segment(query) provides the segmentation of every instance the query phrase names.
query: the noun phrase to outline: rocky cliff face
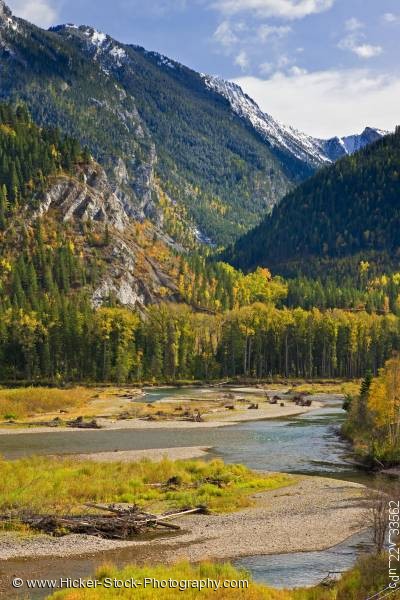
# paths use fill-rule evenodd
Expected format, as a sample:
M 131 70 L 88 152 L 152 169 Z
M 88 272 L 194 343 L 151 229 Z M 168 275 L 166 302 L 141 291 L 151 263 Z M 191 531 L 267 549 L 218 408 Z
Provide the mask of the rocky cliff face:
M 85 255 L 93 254 L 92 245 L 82 227 L 85 224 L 99 241 L 96 248 L 96 254 L 101 265 L 101 275 L 95 289 L 91 291 L 94 306 L 99 306 L 112 297 L 125 306 L 141 310 L 146 305 L 163 299 L 173 301 L 178 298 L 177 288 L 173 279 L 169 274 L 168 260 L 163 263 L 146 250 L 146 244 L 161 246 L 168 257 L 168 247 L 163 241 L 154 239 L 155 232 L 151 226 L 138 236 L 137 227 L 129 217 L 121 200 L 113 190 L 105 172 L 99 165 L 93 162 L 83 169 L 79 169 L 73 177 L 65 175 L 55 178 L 46 192 L 34 217 L 51 217 L 68 223 L 75 228 L 77 237 Z
M 74 220 L 84 222 L 95 222 L 115 228 L 118 232 L 123 232 L 130 222 L 121 201 L 113 191 L 105 173 L 98 165 L 93 163 L 79 174 L 76 179 L 65 176 L 59 176 L 47 192 L 38 212 L 42 216 L 48 212 L 51 207 L 60 211 L 64 221 Z

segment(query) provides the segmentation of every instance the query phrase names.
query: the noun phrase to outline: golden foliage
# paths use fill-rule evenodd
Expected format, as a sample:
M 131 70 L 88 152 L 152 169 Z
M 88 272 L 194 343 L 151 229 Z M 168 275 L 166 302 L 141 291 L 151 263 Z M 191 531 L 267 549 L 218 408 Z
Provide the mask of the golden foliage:
M 68 408 L 82 406 L 87 402 L 92 394 L 91 390 L 79 387 L 73 389 L 67 390 L 39 387 L 36 388 L 31 387 L 27 388 L 13 389 L 6 389 L 0 390 L 0 418 L 10 417 L 17 418 L 23 418 L 31 414 L 42 414 Z

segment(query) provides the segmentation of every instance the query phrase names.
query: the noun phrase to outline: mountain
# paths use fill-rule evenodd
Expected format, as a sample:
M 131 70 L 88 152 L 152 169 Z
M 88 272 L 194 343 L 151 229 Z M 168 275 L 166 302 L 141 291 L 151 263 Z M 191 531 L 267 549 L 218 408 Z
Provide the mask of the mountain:
M 183 66 L 140 48 L 119 44 L 107 36 L 87 27 L 63 26 L 47 32 L 12 16 L 2 2 L 0 61 L 1 93 L 2 99 L 24 100 L 38 124 L 56 126 L 88 147 L 96 159 L 105 169 L 115 192 L 121 200 L 128 214 L 137 221 L 150 220 L 157 230 L 179 242 L 192 243 L 198 238 L 223 245 L 257 222 L 260 216 L 293 186 L 293 181 L 303 179 L 311 173 L 301 164 L 293 164 L 289 156 L 285 163 L 273 154 L 255 132 L 232 113 L 226 100 L 206 87 L 200 75 Z
M 307 137 L 277 124 L 276 131 L 264 132 L 234 110 L 228 98 L 209 78 L 161 55 L 136 46 L 121 44 L 105 34 L 87 26 L 64 25 L 45 31 L 13 16 L 2 0 L 0 0 L 0 98 L 25 102 L 36 122 L 46 126 L 55 126 L 87 147 L 105 171 L 112 190 L 120 200 L 127 215 L 137 222 L 149 221 L 156 236 L 172 246 L 191 248 L 198 242 L 226 246 L 256 224 L 287 192 L 310 176 L 325 162 L 325 151 Z M 280 134 L 282 143 L 275 142 Z
M 75 296 L 84 293 L 95 307 L 111 301 L 139 309 L 162 299 L 174 300 L 178 298 L 176 282 L 172 276 L 178 260 L 160 240 L 155 241 L 152 230 L 130 219 L 120 200 L 113 191 L 105 172 L 75 140 L 62 137 L 57 130 L 37 127 L 23 108 L 0 104 L 0 251 L 2 272 L 0 278 L 0 306 L 10 302 L 24 309 L 41 310 L 41 293 L 49 292 L 56 298 Z
M 311 137 L 293 128 L 280 123 L 271 116 L 263 112 L 254 100 L 243 92 L 242 88 L 235 83 L 226 81 L 218 77 L 203 76 L 208 87 L 225 97 L 228 101 L 234 113 L 249 123 L 273 149 L 289 153 L 312 168 L 317 168 L 336 161 L 344 156 L 352 154 L 388 134 L 387 131 L 367 127 L 361 134 L 344 137 L 337 137 L 326 140 Z
M 321 170 L 314 176 L 287 195 L 273 211 L 260 225 L 240 239 L 225 258 L 241 268 L 250 269 L 257 265 L 267 265 L 277 272 L 289 275 L 321 269 L 328 270 L 343 265 L 348 261 L 358 265 L 361 260 L 368 261 L 371 257 L 374 263 L 380 263 L 397 270 L 400 265 L 400 127 L 395 134 L 387 136 L 355 154 Z
M 342 137 L 337 137 L 326 140 L 320 140 L 316 139 L 315 142 L 319 145 L 331 163 L 343 157 L 352 154 L 377 141 L 390 133 L 387 131 L 369 127 L 366 127 L 364 131 L 359 135 L 354 135 Z

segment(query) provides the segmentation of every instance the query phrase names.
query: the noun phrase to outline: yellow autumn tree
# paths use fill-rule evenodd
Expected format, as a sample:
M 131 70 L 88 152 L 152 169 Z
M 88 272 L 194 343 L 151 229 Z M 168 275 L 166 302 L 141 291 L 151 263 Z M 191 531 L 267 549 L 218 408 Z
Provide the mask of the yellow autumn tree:
M 372 415 L 374 427 L 378 429 L 384 429 L 388 437 L 388 441 L 392 447 L 396 446 L 400 440 L 400 357 L 396 356 L 388 361 L 380 372 L 378 377 L 372 383 L 368 402 L 368 406 Z

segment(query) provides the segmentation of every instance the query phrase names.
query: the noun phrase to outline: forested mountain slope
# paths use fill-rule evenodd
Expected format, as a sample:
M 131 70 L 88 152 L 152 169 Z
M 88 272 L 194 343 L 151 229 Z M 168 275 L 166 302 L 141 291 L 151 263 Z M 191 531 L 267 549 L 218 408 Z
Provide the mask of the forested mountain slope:
M 49 302 L 66 302 L 69 297 L 84 294 L 89 304 L 99 305 L 111 301 L 139 308 L 158 299 L 178 296 L 173 274 L 177 260 L 162 242 L 154 240 L 152 231 L 147 231 L 146 227 L 129 219 L 119 199 L 112 190 L 104 171 L 75 140 L 63 136 L 55 129 L 41 129 L 32 122 L 25 108 L 0 104 L 0 213 L 0 260 L 2 265 L 0 280 L 0 304 L 6 309 L 12 306 L 40 312 L 45 295 L 50 294 Z
M 288 195 L 260 225 L 239 240 L 227 256 L 233 264 L 242 268 L 249 269 L 257 265 L 268 265 L 276 272 L 291 274 L 301 271 L 327 269 L 334 265 L 343 271 L 347 262 L 372 259 L 376 263 L 398 269 L 400 258 L 400 128 L 395 134 L 388 136 L 354 155 L 343 159 L 319 172 Z
M 24 100 L 37 123 L 58 127 L 66 134 L 79 140 L 105 169 L 113 190 L 121 201 L 127 214 L 137 221 L 150 220 L 157 234 L 190 247 L 197 241 L 226 245 L 258 223 L 261 217 L 295 185 L 314 173 L 325 159 L 309 155 L 307 135 L 295 140 L 279 145 L 272 134 L 261 130 L 236 110 L 222 90 L 213 88 L 206 77 L 160 55 L 135 46 L 125 45 L 89 27 L 61 26 L 45 31 L 13 16 L 4 1 L 0 0 L 0 98 Z M 281 130 L 285 138 L 290 130 Z M 303 150 L 298 152 L 299 142 Z

